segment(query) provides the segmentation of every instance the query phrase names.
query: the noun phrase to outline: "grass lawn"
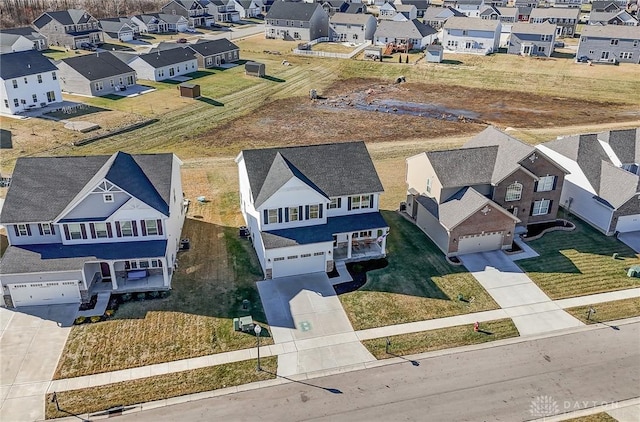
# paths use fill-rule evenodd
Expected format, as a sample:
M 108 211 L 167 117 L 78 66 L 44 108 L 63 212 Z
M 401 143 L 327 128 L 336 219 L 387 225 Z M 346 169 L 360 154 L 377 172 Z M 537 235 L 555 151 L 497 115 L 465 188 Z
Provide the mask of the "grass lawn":
M 322 42 L 324 43 L 319 43 L 312 46 L 312 51 L 320 51 L 324 52 L 337 53 L 348 54 L 352 52 L 356 47 L 348 46 L 341 44 L 343 43 L 331 42 Z
M 387 239 L 387 251 L 389 264 L 385 269 L 367 272 L 367 283 L 357 291 L 341 295 L 340 300 L 355 329 L 359 330 L 389 325 L 443 317 L 499 308 L 494 301 L 463 266 L 453 266 L 446 261 L 443 254 L 420 229 L 394 212 L 383 210 L 383 214 L 390 228 L 390 233 Z M 472 303 L 457 301 L 458 294 L 463 294 L 465 298 L 473 298 Z
M 632 298 L 583 306 L 566 309 L 566 311 L 586 324 L 590 324 L 640 316 L 640 298 Z M 590 319 L 587 321 L 587 313 L 590 307 L 594 309 L 596 313 L 591 315 Z
M 479 332 L 475 332 L 472 325 L 457 326 L 416 333 L 393 336 L 389 338 L 391 344 L 389 348 L 390 354 L 386 354 L 386 338 L 380 338 L 362 341 L 366 348 L 378 359 L 392 358 L 396 355 L 402 356 L 443 349 L 482 343 L 519 336 L 519 332 L 511 319 L 502 319 L 482 323 Z
M 45 417 L 49 419 L 70 416 L 70 414 L 81 414 L 99 412 L 117 406 L 128 406 L 168 398 L 207 391 L 275 378 L 277 363 L 277 357 L 261 358 L 261 366 L 265 371 L 260 372 L 256 371 L 256 362 L 251 360 L 151 377 L 101 386 L 61 392 L 57 392 L 57 398 L 60 408 L 65 412 L 57 411 L 55 403 L 51 403 L 51 394 L 46 395 L 45 408 Z
M 576 418 L 566 419 L 565 422 L 616 422 L 618 420 L 609 415 L 605 412 L 600 412 L 602 413 L 598 413 L 586 416 L 578 417 Z
M 634 251 L 614 237 L 606 237 L 575 217 L 571 221 L 576 224 L 576 229 L 571 232 L 558 231 L 545 234 L 542 238 L 528 243 L 541 255 L 539 257 L 518 261 L 518 264 L 539 287 L 553 299 L 559 299 L 637 287 L 640 286 L 640 278 L 627 278 L 627 270 L 631 265 L 640 265 L 640 260 Z M 618 259 L 612 259 L 613 253 L 619 253 Z

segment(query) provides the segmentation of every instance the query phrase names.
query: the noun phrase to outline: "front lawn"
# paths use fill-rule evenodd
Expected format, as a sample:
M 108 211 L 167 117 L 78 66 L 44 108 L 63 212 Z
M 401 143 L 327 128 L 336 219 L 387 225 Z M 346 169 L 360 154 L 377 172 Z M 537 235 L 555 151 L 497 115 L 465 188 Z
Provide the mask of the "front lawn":
M 625 299 L 577 307 L 566 309 L 566 311 L 586 324 L 590 324 L 640 316 L 640 298 Z M 589 307 L 596 311 L 587 319 Z
M 553 299 L 559 299 L 637 287 L 640 286 L 640 278 L 629 278 L 626 273 L 629 267 L 640 264 L 640 260 L 634 251 L 614 237 L 607 237 L 576 218 L 571 218 L 577 229 L 570 232 L 558 231 L 545 234 L 542 238 L 529 242 L 529 245 L 539 253 L 539 257 L 518 261 L 518 264 L 539 287 Z M 619 255 L 617 259 L 611 258 L 615 252 Z
M 389 264 L 386 268 L 368 272 L 366 284 L 357 291 L 340 295 L 341 302 L 355 329 L 358 330 L 482 311 L 499 308 L 495 302 L 464 267 L 449 264 L 442 253 L 418 227 L 407 221 L 395 212 L 381 211 L 390 228 L 390 232 L 387 238 L 387 256 Z M 457 299 L 460 293 L 470 302 L 464 302 Z

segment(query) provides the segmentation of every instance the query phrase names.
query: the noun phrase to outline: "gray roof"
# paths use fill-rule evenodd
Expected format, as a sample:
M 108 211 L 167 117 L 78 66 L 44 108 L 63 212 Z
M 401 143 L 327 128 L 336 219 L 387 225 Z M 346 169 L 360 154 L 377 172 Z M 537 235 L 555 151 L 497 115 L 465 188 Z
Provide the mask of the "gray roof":
M 444 29 L 461 29 L 472 30 L 491 31 L 495 32 L 500 22 L 497 20 L 492 20 L 473 18 L 461 17 L 455 16 L 448 19 L 444 25 Z
M 596 11 L 603 10 L 609 6 L 611 5 L 620 10 L 621 8 L 615 1 L 609 0 L 595 0 L 593 1 L 592 2 L 592 11 Z
M 52 71 L 58 70 L 51 60 L 38 51 L 30 50 L 25 51 L 0 54 L 0 77 L 4 80 Z
M 530 18 L 555 18 L 578 19 L 580 11 L 580 8 L 563 8 L 559 7 L 547 8 L 541 8 L 537 7 L 532 9 L 530 14 Z
M 48 15 L 60 23 L 64 25 L 68 25 L 79 24 L 87 23 L 92 17 L 89 13 L 82 9 L 70 9 L 63 11 L 58 11 L 44 12 Z
M 639 185 L 640 177 L 634 174 L 605 161 L 602 161 L 600 175 L 601 175 L 600 184 L 600 188 L 598 192 L 598 196 L 605 200 L 615 209 L 625 204 L 628 200 L 636 195 L 639 191 Z
M 118 20 L 104 19 L 99 21 L 100 28 L 104 31 L 110 33 L 117 33 L 123 31 L 132 31 L 133 27 L 131 23 Z
M 147 16 L 155 17 L 155 18 L 165 22 L 167 23 L 174 24 L 182 20 L 187 20 L 184 16 L 176 14 L 176 15 L 160 13 L 151 13 L 146 15 Z M 145 21 L 146 24 L 149 21 Z
M 614 130 L 598 135 L 598 138 L 603 141 L 608 143 L 622 164 L 627 164 L 640 163 L 640 127 L 634 129 Z
M 76 56 L 71 57 L 61 60 L 66 64 L 90 81 L 98 80 L 135 72 L 135 70 L 130 67 L 117 57 L 109 52 L 102 52 L 100 53 Z
M 582 29 L 582 37 L 616 38 L 619 39 L 633 39 L 640 40 L 640 26 L 609 25 L 599 26 L 601 25 L 585 25 Z
M 215 40 L 205 40 L 201 39 L 195 44 L 188 44 L 187 47 L 191 49 L 197 53 L 203 56 L 208 56 L 218 54 L 235 50 L 239 50 L 239 47 L 227 39 L 225 38 Z
M 490 184 L 498 150 L 497 146 L 490 147 L 468 148 L 452 150 L 438 151 L 430 151 L 425 153 L 434 169 L 439 180 L 444 188 L 457 187 L 485 184 Z
M 20 35 L 25 37 L 31 40 L 42 39 L 46 39 L 46 37 L 39 33 L 32 27 L 18 27 L 16 28 L 10 28 L 0 29 L 0 36 L 5 34 Z
M 166 252 L 167 240 L 162 240 L 149 241 L 105 243 L 74 245 L 52 244 L 9 246 L 0 261 L 0 274 L 12 274 L 82 270 L 84 263 L 89 261 L 123 259 L 150 258 L 156 258 L 164 256 Z
M 279 188 L 294 176 L 298 178 L 328 198 L 363 193 L 383 192 L 383 187 L 363 141 L 295 147 L 243 150 L 241 154 L 244 158 L 254 202 L 256 209 Z
M 348 3 L 348 7 L 346 8 L 344 12 L 346 13 L 353 14 L 361 14 L 366 9 L 366 5 L 365 5 L 361 3 Z
M 402 4 L 415 6 L 418 10 L 426 10 L 429 6 L 429 0 L 402 0 Z
M 267 13 L 267 18 L 272 19 L 280 19 L 304 21 L 309 21 L 316 10 L 321 9 L 322 13 L 326 13 L 319 3 L 293 2 L 275 1 Z
M 535 24 L 536 23 L 525 23 L 519 22 L 512 25 L 511 33 L 514 34 L 550 35 L 554 35 L 556 30 L 556 25 L 548 22 Z
M 192 50 L 180 47 L 176 48 L 139 55 L 138 57 L 153 67 L 158 68 L 196 59 L 195 54 Z
M 329 217 L 326 224 L 317 225 L 261 232 L 261 236 L 265 248 L 270 249 L 325 242 L 332 242 L 334 234 L 376 229 L 383 229 L 388 227 L 388 225 L 382 216 L 380 212 L 371 212 L 362 214 L 333 217 Z
M 429 6 L 426 10 L 424 14 L 424 20 L 426 21 L 433 20 L 448 19 L 448 16 L 452 16 L 465 17 L 463 13 L 451 7 Z
M 352 13 L 344 13 L 336 12 L 330 19 L 330 23 L 343 24 L 365 25 L 373 16 L 369 14 L 364 14 L 360 13 L 356 14 Z
M 614 18 L 618 16 L 621 21 L 628 22 L 637 22 L 637 19 L 635 18 L 625 10 L 620 10 L 612 12 L 591 12 L 589 19 L 589 24 L 600 22 L 608 22 Z
M 64 157 L 20 157 L 16 162 L 11 184 L 0 217 L 0 223 L 46 222 L 53 221 L 77 196 L 82 191 L 93 188 L 88 183 L 97 176 L 101 176 L 165 215 L 169 215 L 169 210 L 173 154 L 142 154 L 130 155 L 120 151 L 112 155 Z
M 403 21 L 383 20 L 379 22 L 375 35 L 376 37 L 399 38 L 405 38 L 418 39 L 437 33 L 435 29 L 428 25 L 421 22 L 417 19 L 415 19 L 408 21 Z

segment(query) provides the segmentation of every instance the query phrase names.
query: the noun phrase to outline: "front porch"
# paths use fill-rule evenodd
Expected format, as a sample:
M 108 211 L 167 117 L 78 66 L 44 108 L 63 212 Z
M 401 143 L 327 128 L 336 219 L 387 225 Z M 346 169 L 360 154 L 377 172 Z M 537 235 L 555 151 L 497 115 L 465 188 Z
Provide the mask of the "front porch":
M 351 244 L 344 242 L 338 243 L 333 252 L 334 260 L 337 261 L 341 261 L 346 263 L 381 258 L 386 256 L 383 247 L 377 243 L 375 239 L 364 239 L 366 240 L 359 241 L 353 240 Z
M 163 258 L 137 259 L 133 260 L 92 262 L 85 263 L 84 269 L 86 284 L 86 293 L 87 299 L 100 292 L 123 293 L 129 293 L 166 290 L 170 290 L 170 275 Z
M 122 293 L 127 293 L 153 291 L 166 290 L 170 288 L 164 284 L 164 277 L 161 270 L 155 269 L 148 270 L 144 277 L 129 278 L 126 274 L 116 274 L 116 287 L 111 279 L 105 279 L 98 275 L 96 279 L 89 287 L 89 297 L 101 292 Z

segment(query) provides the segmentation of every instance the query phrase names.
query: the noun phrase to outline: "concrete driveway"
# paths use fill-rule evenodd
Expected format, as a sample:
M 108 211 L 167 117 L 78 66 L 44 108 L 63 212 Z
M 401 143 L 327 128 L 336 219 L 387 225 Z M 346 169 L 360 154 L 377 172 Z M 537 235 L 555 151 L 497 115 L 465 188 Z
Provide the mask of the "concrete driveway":
M 278 374 L 283 376 L 329 369 L 372 361 L 376 360 L 359 341 L 326 274 L 322 272 L 304 275 L 267 280 L 257 283 L 262 302 L 275 344 L 281 345 L 283 352 L 278 358 Z
M 0 421 L 30 421 L 44 419 L 44 396 L 55 370 L 77 312 L 78 304 L 25 307 L 17 311 L 0 308 Z
M 640 231 L 633 232 L 621 233 L 618 235 L 618 239 L 633 249 L 636 253 L 640 253 Z
M 527 335 L 536 334 L 583 325 L 580 321 L 570 315 L 557 305 L 510 259 L 501 250 L 463 255 L 460 258 L 465 266 L 505 312 L 512 318 L 521 335 Z

